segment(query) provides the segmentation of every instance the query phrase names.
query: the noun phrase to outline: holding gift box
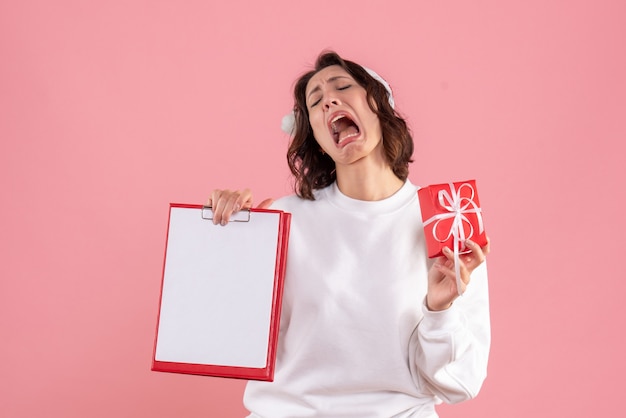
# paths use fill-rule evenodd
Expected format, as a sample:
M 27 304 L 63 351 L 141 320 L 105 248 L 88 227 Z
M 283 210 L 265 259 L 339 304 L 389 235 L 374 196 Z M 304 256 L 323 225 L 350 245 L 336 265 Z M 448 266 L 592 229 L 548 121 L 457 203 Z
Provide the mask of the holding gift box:
M 418 190 L 418 194 L 424 226 L 428 255 L 431 259 L 443 255 L 443 249 L 447 247 L 453 250 L 455 269 L 457 281 L 457 289 L 461 292 L 459 254 L 466 252 L 465 240 L 470 239 L 482 247 L 487 244 L 487 238 L 484 229 L 480 204 L 474 179 L 462 182 L 432 185 Z
M 481 210 L 475 182 L 474 180 L 459 182 L 431 185 L 418 190 L 418 194 L 427 243 L 428 255 L 431 258 L 443 255 L 443 248 L 447 247 L 460 253 L 466 250 L 464 243 L 466 239 L 471 239 L 482 247 L 488 243 L 484 229 Z

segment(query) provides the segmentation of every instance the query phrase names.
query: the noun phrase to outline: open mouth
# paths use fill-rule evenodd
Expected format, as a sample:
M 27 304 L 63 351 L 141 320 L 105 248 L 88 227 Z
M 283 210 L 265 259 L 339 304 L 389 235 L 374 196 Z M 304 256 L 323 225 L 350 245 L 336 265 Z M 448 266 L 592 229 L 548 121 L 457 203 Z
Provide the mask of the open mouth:
M 360 134 L 360 130 L 357 124 L 351 119 L 349 115 L 345 114 L 339 114 L 331 119 L 330 124 L 330 130 L 336 144 L 340 144 L 347 139 L 358 136 Z

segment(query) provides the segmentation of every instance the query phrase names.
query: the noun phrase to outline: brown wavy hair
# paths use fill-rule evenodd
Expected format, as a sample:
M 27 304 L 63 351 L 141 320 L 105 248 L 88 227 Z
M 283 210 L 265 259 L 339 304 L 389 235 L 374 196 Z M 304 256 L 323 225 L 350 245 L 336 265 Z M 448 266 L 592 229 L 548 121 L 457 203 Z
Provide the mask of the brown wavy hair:
M 315 64 L 314 69 L 302 75 L 296 82 L 294 89 L 294 103 L 295 125 L 293 136 L 287 154 L 288 165 L 295 178 L 294 189 L 296 194 L 302 198 L 314 200 L 313 191 L 329 186 L 336 180 L 335 163 L 327 154 L 323 153 L 313 135 L 306 103 L 306 87 L 311 78 L 319 71 L 329 66 L 338 65 L 354 78 L 356 82 L 366 90 L 367 97 L 370 108 L 377 115 L 381 125 L 385 158 L 396 176 L 404 181 L 408 175 L 408 164 L 412 161 L 411 157 L 414 149 L 413 140 L 405 120 L 397 114 L 390 104 L 387 91 L 383 85 L 375 79 L 360 65 L 340 57 L 337 53 L 330 51 L 320 53 Z

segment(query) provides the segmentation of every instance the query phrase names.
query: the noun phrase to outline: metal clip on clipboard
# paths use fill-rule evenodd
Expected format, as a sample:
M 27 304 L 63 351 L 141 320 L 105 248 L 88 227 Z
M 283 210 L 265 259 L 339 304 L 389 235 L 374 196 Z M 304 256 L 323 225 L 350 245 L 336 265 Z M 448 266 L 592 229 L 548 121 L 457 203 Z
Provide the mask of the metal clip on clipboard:
M 249 209 L 243 209 L 239 211 L 232 214 L 229 222 L 250 222 L 251 210 Z M 213 214 L 211 206 L 203 206 L 201 212 L 202 219 L 209 220 L 213 220 Z

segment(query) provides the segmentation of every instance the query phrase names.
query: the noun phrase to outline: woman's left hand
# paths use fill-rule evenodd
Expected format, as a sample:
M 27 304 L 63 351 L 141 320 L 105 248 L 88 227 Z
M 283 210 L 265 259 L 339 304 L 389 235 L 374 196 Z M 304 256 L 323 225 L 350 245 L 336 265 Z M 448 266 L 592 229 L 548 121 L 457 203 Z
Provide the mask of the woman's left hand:
M 477 244 L 470 240 L 466 240 L 465 244 L 471 251 L 470 253 L 461 255 L 459 258 L 461 280 L 460 281 L 462 288 L 460 293 L 458 290 L 454 262 L 454 255 L 453 251 L 446 247 L 444 250 L 444 256 L 438 258 L 429 270 L 428 279 L 428 293 L 426 299 L 426 303 L 429 310 L 434 311 L 439 311 L 449 308 L 457 297 L 464 292 L 470 281 L 470 276 L 473 270 L 483 263 L 489 251 L 489 238 L 487 238 L 487 244 L 482 248 Z

